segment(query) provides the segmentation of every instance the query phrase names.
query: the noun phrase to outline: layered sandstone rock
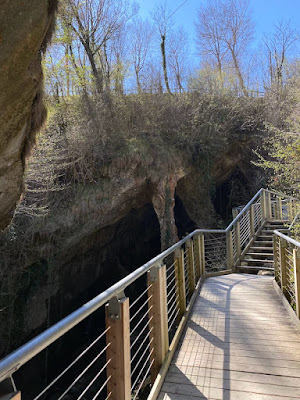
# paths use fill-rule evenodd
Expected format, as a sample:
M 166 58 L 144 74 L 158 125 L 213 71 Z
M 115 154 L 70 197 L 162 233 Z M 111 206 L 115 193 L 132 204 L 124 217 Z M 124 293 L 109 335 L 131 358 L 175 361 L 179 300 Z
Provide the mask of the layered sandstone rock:
M 8 225 L 12 217 L 16 204 L 19 200 L 23 190 L 23 178 L 25 159 L 33 141 L 36 133 L 43 123 L 46 113 L 42 101 L 42 81 L 41 54 L 45 49 L 54 27 L 54 18 L 57 0 L 2 0 L 0 8 L 0 230 Z

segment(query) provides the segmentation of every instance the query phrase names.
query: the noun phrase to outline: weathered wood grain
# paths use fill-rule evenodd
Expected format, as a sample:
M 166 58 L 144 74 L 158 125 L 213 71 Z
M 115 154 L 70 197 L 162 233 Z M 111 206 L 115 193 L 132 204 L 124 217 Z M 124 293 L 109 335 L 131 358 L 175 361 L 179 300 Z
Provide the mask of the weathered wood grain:
M 158 400 L 194 400 L 198 399 L 217 400 L 259 400 L 300 399 L 300 334 L 287 313 L 273 287 L 272 277 L 243 274 L 232 274 L 207 279 L 196 301 L 188 323 L 170 367 Z

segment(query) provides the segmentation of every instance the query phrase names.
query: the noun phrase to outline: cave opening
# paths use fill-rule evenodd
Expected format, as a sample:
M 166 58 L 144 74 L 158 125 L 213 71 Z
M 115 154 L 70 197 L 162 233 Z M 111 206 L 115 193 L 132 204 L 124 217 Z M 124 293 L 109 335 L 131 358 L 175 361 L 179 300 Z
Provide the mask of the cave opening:
M 249 192 L 251 192 L 251 188 L 249 188 L 249 182 L 239 167 L 237 167 L 228 179 L 221 184 L 216 187 L 216 190 L 212 200 L 216 213 L 220 216 L 223 221 L 228 222 L 232 220 L 232 208 L 240 206 L 247 203 L 249 200 Z
M 60 313 L 62 317 L 108 288 L 160 253 L 161 249 L 160 236 L 160 227 L 158 219 L 152 204 L 149 203 L 139 208 L 132 208 L 124 218 L 112 225 L 104 228 L 90 236 L 87 240 L 88 244 L 86 249 L 83 254 L 78 254 L 66 265 L 61 267 L 66 271 L 63 276 L 63 281 L 61 286 L 64 288 L 64 299 L 68 293 L 68 298 L 72 299 L 70 303 L 65 305 L 65 309 Z M 61 299 L 59 307 L 61 308 Z
M 175 204 L 174 209 L 175 223 L 177 228 L 178 234 L 178 236 L 180 239 L 184 237 L 188 234 L 193 231 L 197 228 L 197 226 L 193 220 L 191 219 L 186 210 L 182 200 L 181 199 L 177 193 L 176 191 L 175 193 Z
M 152 204 L 148 204 L 139 209 L 133 209 L 126 218 L 121 221 L 117 229 L 113 245 L 111 251 L 114 253 L 119 254 L 119 259 L 121 264 L 127 271 L 131 272 L 160 253 L 161 249 L 160 232 L 160 225 L 155 211 Z
M 89 237 L 90 247 L 84 254 L 78 254 L 68 264 L 61 267 L 65 269 L 60 291 L 49 299 L 47 303 L 48 312 L 47 321 L 29 336 L 33 337 L 61 319 L 160 253 L 161 249 L 159 221 L 152 204 L 147 204 L 142 207 L 133 209 L 121 220 L 111 227 L 103 229 Z M 21 368 L 15 375 L 18 386 L 23 387 L 25 400 L 35 397 L 43 387 L 54 379 L 61 370 L 67 367 L 78 354 L 98 337 L 105 328 L 105 318 L 104 307 L 101 307 L 57 341 Z M 80 361 L 62 380 L 51 389 L 51 393 L 44 398 L 54 400 L 60 396 L 64 387 L 74 380 L 78 374 L 92 359 L 97 351 L 101 350 L 105 343 L 105 337 L 95 345 L 92 352 L 88 352 Z M 146 274 L 125 289 L 125 294 L 132 303 L 146 288 Z M 82 381 L 72 390 L 71 395 L 77 398 L 82 390 Z M 82 379 L 85 384 L 97 370 L 97 365 Z M 40 377 L 39 382 L 36 381 L 37 372 Z M 71 276 L 72 268 L 75 276 Z M 26 341 L 31 338 L 27 336 Z

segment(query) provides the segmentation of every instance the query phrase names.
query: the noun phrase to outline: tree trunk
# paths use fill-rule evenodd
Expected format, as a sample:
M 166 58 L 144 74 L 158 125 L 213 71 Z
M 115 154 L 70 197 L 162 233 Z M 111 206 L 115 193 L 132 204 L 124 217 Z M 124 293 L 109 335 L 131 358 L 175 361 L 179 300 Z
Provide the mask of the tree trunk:
M 97 68 L 92 50 L 87 42 L 85 42 L 84 46 L 90 63 L 92 70 L 93 75 L 95 80 L 97 92 L 100 94 L 104 93 L 103 92 L 103 80 L 98 71 Z
M 83 93 L 83 97 L 85 101 L 85 103 L 88 109 L 89 115 L 94 116 L 94 110 L 90 101 L 89 96 L 87 90 L 85 78 L 83 78 L 76 63 L 74 56 L 72 47 L 70 46 L 69 45 L 69 49 L 71 61 L 74 69 L 79 81 L 82 88 Z M 95 124 L 97 128 L 98 132 L 99 130 L 99 128 L 96 120 L 94 117 Z
M 248 96 L 248 92 L 244 83 L 244 82 L 241 71 L 240 70 L 238 62 L 236 55 L 232 49 L 231 51 L 233 60 L 235 69 L 238 77 L 239 83 L 244 95 L 247 96 Z
M 180 74 L 176 74 L 177 86 L 178 84 L 179 91 L 180 93 L 184 92 L 183 85 L 182 87 L 181 81 Z
M 272 54 L 270 50 L 269 55 L 269 59 L 270 71 L 270 75 L 271 87 L 273 83 L 273 74 L 272 59 Z
M 224 78 L 222 68 L 222 63 L 220 58 L 218 54 L 217 59 L 217 63 L 218 73 L 221 84 L 222 90 L 224 89 Z
M 181 80 L 180 69 L 178 59 L 175 59 L 176 67 L 175 65 L 175 70 L 174 70 L 177 83 L 178 87 L 180 93 L 185 91 L 184 90 L 184 89 L 182 85 Z
M 117 70 L 115 84 L 115 92 L 118 94 L 122 95 L 124 94 L 124 90 L 123 73 L 123 68 L 120 56 L 121 55 L 117 54 Z
M 172 94 L 170 89 L 169 84 L 167 70 L 166 56 L 165 45 L 165 35 L 161 35 L 161 40 L 162 38 L 161 45 L 162 61 L 163 67 L 164 79 L 167 91 L 170 94 Z
M 138 94 L 141 94 L 142 92 L 140 81 L 139 74 L 139 72 L 137 68 L 135 68 L 136 81 Z
M 104 52 L 105 64 L 105 80 L 106 92 L 110 92 L 111 86 L 111 81 L 110 66 L 107 53 L 107 48 L 106 43 L 105 41 L 103 48 Z
M 67 45 L 65 49 L 65 65 L 66 75 L 67 93 L 68 98 L 70 95 L 70 79 L 69 62 L 69 46 Z

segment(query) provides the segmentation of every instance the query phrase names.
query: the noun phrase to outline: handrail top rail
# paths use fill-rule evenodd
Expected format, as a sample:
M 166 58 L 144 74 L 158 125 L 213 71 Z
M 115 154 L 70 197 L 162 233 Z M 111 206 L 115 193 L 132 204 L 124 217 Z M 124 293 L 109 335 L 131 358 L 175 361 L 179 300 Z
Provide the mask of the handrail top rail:
M 0 382 L 9 377 L 24 364 L 59 338 L 110 300 L 118 294 L 122 292 L 131 284 L 156 265 L 161 263 L 162 260 L 179 248 L 191 238 L 197 234 L 207 232 L 219 234 L 220 230 L 204 230 L 197 229 L 178 242 L 149 261 L 95 297 L 82 306 L 77 309 L 31 340 L 23 345 L 0 361 Z
M 271 194 L 275 194 L 276 196 L 288 198 L 294 200 L 296 200 L 296 198 L 279 192 L 274 191 L 269 189 L 261 188 L 255 195 L 245 206 L 239 213 L 235 218 L 228 226 L 225 230 L 225 232 L 228 232 L 233 227 L 235 223 L 237 223 L 239 219 L 249 208 L 259 196 L 264 191 Z
M 194 236 L 204 233 L 227 234 L 239 219 L 258 197 L 264 191 L 276 194 L 278 196 L 291 198 L 291 196 L 287 196 L 283 194 L 261 188 L 228 226 L 226 229 L 197 229 L 137 269 L 73 312 L 40 334 L 10 354 L 0 361 L 0 382 L 9 377 L 24 364 L 36 355 L 54 342 L 79 323 L 105 304 L 119 293 L 123 292 L 127 287 L 156 265 L 161 263 L 165 258 L 178 249 L 185 243 Z
M 289 228 L 289 231 L 291 231 L 296 222 L 299 218 L 300 217 L 300 213 L 297 213 L 292 222 Z
M 225 230 L 225 232 L 229 232 L 232 227 L 237 223 L 239 219 L 248 209 L 259 196 L 265 189 L 261 188 L 256 194 L 245 206 L 233 220 L 228 226 Z
M 266 189 L 262 188 L 261 190 L 263 190 L 271 194 L 274 194 L 280 197 L 289 198 L 287 199 L 296 200 L 298 199 L 294 196 L 288 195 L 281 192 L 275 191 L 270 189 Z
M 284 239 L 295 246 L 300 248 L 300 242 L 288 236 L 277 230 L 274 230 L 274 234 L 278 236 L 283 239 Z

